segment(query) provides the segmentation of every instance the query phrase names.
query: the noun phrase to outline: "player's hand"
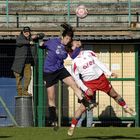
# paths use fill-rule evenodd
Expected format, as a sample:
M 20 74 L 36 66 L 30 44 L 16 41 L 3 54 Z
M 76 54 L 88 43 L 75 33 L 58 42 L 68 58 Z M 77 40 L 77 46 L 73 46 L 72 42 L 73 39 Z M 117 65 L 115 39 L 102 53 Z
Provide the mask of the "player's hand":
M 44 41 L 40 41 L 39 44 L 39 46 L 43 46 L 44 45 Z
M 82 43 L 81 45 L 81 41 L 76 41 L 75 39 L 72 43 L 72 50 L 76 50 L 74 49 L 81 47 Z
M 37 39 L 37 35 L 32 35 L 31 38 L 33 39 Z
M 93 94 L 93 93 L 92 89 L 88 88 L 86 92 L 86 93 L 88 96 L 92 96 Z
M 77 41 L 77 45 L 76 46 L 77 48 L 81 47 L 82 43 L 81 45 L 81 41 Z
M 117 78 L 117 74 L 113 73 L 112 72 L 111 77 L 116 78 Z
M 30 45 L 34 45 L 34 42 L 32 41 L 30 41 Z

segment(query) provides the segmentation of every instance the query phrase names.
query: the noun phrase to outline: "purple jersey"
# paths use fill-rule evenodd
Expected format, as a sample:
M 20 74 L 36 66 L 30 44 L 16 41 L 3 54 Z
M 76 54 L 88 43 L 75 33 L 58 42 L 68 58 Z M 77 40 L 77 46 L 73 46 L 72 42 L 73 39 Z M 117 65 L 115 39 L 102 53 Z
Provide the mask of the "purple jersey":
M 64 64 L 64 59 L 68 58 L 67 57 L 67 52 L 65 51 L 65 47 L 62 43 L 61 45 L 61 39 L 59 38 L 54 38 L 52 39 L 51 39 L 45 42 L 44 46 L 45 46 L 48 51 L 47 50 L 47 55 L 45 59 L 44 66 L 44 72 L 54 72 L 54 71 L 62 69 L 64 67 L 63 62 Z

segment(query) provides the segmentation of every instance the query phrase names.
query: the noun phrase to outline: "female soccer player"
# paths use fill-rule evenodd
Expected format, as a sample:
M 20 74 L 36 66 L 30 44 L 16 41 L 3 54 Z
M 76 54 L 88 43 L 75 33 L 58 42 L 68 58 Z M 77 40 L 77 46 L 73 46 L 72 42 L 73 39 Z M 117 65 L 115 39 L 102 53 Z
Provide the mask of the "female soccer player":
M 137 113 L 130 108 L 129 108 L 124 100 L 115 90 L 111 84 L 106 77 L 105 74 L 109 76 L 116 77 L 117 77 L 117 75 L 106 68 L 106 66 L 97 58 L 95 53 L 93 51 L 87 50 L 83 51 L 79 49 L 79 53 L 78 53 L 72 56 L 73 60 L 72 65 L 72 75 L 74 78 L 78 86 L 82 89 L 89 100 L 93 96 L 97 89 L 104 92 L 112 98 L 121 106 L 122 106 L 125 112 L 128 113 L 133 116 Z M 72 136 L 74 131 L 74 129 L 81 115 L 85 110 L 85 107 L 81 104 L 77 111 L 76 110 L 75 116 L 72 120 L 71 126 L 68 131 L 68 135 Z M 73 41 L 72 44 L 72 50 L 74 50 L 78 47 L 81 46 L 81 42 L 79 41 Z M 82 81 L 79 77 L 80 74 L 82 78 Z M 92 91 L 90 93 L 89 95 L 88 91 Z
M 48 102 L 49 106 L 48 111 L 49 109 L 49 114 L 50 124 L 56 128 L 57 130 L 57 117 L 56 112 L 55 95 L 55 84 L 59 81 L 57 80 L 62 80 L 62 81 L 73 89 L 75 93 L 81 101 L 84 106 L 89 107 L 89 105 L 87 101 L 82 97 L 82 92 L 77 86 L 77 85 L 74 80 L 70 74 L 66 69 L 64 66 L 64 59 L 66 59 L 68 54 L 66 50 L 66 46 L 71 42 L 74 34 L 73 32 L 73 28 L 69 25 L 67 24 L 63 24 L 61 25 L 64 29 L 64 31 L 62 33 L 62 37 L 54 38 L 51 39 L 47 41 L 43 42 L 44 43 L 39 45 L 47 49 L 47 55 L 45 59 L 44 66 L 44 80 L 46 81 L 46 85 L 48 97 Z

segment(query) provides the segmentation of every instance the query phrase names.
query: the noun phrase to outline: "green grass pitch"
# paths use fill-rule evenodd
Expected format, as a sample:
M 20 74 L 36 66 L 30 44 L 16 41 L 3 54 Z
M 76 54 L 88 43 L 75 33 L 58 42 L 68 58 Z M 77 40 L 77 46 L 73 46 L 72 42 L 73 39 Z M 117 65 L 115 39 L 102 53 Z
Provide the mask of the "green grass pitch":
M 140 128 L 136 128 L 132 127 L 133 128 L 119 127 L 100 127 L 88 128 L 84 127 L 80 128 L 76 128 L 74 135 L 71 137 L 67 135 L 67 133 L 68 127 L 61 127 L 56 133 L 52 128 L 48 127 L 39 128 L 37 127 L 27 128 L 9 127 L 1 127 L 0 130 L 0 140 L 140 140 Z

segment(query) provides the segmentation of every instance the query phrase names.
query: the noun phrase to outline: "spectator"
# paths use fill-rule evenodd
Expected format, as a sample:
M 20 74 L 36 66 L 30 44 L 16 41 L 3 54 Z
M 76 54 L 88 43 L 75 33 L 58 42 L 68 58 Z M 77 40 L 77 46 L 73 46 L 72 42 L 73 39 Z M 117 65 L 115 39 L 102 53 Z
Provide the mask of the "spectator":
M 35 64 L 36 60 L 35 61 L 36 55 L 36 48 L 33 41 L 37 41 L 35 40 L 40 39 L 40 33 L 36 35 L 31 35 L 31 29 L 27 26 L 23 28 L 23 29 L 19 35 L 16 40 L 16 44 L 17 46 L 15 52 L 15 58 L 11 69 L 13 70 L 16 79 L 16 83 L 18 96 L 30 96 L 33 94 L 28 93 L 28 87 L 30 83 L 31 77 L 31 66 L 33 66 Z M 22 87 L 22 81 L 24 78 L 24 83 Z M 43 38 L 45 34 L 41 34 L 42 35 L 41 38 Z

